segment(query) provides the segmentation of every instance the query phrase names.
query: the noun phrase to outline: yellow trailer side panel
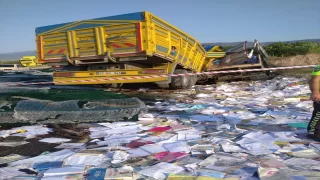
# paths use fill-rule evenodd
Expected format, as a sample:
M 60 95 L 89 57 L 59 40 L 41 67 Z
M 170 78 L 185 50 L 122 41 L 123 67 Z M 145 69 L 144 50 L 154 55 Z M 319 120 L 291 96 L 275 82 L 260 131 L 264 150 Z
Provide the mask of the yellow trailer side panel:
M 137 38 L 137 30 L 140 28 L 136 27 L 140 25 L 136 24 L 117 25 L 109 27 L 104 27 L 104 32 L 105 32 L 104 36 L 106 37 L 106 48 L 110 50 L 113 54 L 134 53 L 138 53 Z
M 54 25 L 46 27 L 42 27 L 36 30 L 38 36 L 37 39 L 38 46 L 37 50 L 40 61 L 45 62 L 66 62 L 68 58 L 75 60 L 80 59 L 84 61 L 98 58 L 102 58 L 108 54 L 115 58 L 125 55 L 128 56 L 156 56 L 164 59 L 169 62 L 178 64 L 185 68 L 198 72 L 202 70 L 202 66 L 206 56 L 206 52 L 199 42 L 186 33 L 182 31 L 158 17 L 148 12 L 136 13 L 128 15 L 122 15 L 91 20 L 82 21 L 58 25 Z
M 63 57 L 64 55 L 68 50 L 68 38 L 66 33 L 55 33 L 46 36 L 42 36 L 42 44 L 43 58 L 46 59 L 59 59 Z

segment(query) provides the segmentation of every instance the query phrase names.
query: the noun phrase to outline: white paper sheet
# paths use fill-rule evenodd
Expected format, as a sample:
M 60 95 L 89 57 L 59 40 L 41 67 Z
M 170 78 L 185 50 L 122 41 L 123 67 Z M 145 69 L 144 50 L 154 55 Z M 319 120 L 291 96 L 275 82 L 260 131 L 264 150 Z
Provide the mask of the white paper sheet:
M 274 153 L 271 151 L 265 146 L 261 143 L 257 142 L 256 143 L 244 144 L 240 145 L 249 151 L 247 152 L 253 155 L 262 155 Z
M 112 163 L 116 164 L 119 163 L 126 161 L 130 155 L 131 154 L 126 153 L 128 152 L 122 151 L 115 151 L 112 158 L 113 158 Z
M 21 160 L 10 163 L 8 164 L 11 166 L 16 166 L 23 165 L 27 167 L 31 167 L 33 163 L 44 162 L 61 161 L 62 161 L 66 158 L 74 154 L 74 152 L 70 150 L 66 149 L 59 151 L 43 155 L 41 155 L 34 157 Z
M 24 141 L 19 141 L 17 142 L 0 142 L 0 146 L 13 147 L 19 146 L 22 145 L 27 144 L 30 142 Z
M 52 143 L 62 143 L 71 141 L 71 139 L 61 138 L 56 138 L 52 137 L 50 138 L 46 138 L 39 140 L 39 142 Z
M 319 161 L 314 160 L 305 158 L 289 158 L 291 159 L 283 160 L 284 164 L 291 168 L 293 168 L 297 170 L 320 170 Z
M 310 146 L 316 149 L 320 152 L 320 144 L 317 144 L 311 143 Z
M 77 174 L 72 174 L 64 175 L 54 176 L 50 176 L 42 177 L 41 180 L 82 180 L 83 178 L 83 174 L 81 173 Z
M 221 144 L 221 146 L 224 152 L 234 152 L 232 153 L 241 152 L 246 152 L 246 150 L 236 145 L 231 144 L 227 143 L 223 143 L 225 144 Z
M 162 145 L 156 144 L 147 144 L 149 145 L 140 146 L 139 148 L 143 150 L 152 154 L 163 152 L 167 152 L 167 148 L 166 150 Z
M 70 167 L 55 168 L 51 168 L 44 172 L 44 175 L 45 177 L 50 176 L 54 176 L 61 175 L 74 174 L 83 173 L 85 169 L 85 167 L 83 166 L 68 166 Z
M 18 130 L 22 129 L 27 131 L 28 132 L 19 133 L 11 135 L 12 136 L 24 137 L 28 138 L 32 138 L 40 135 L 44 135 L 48 134 L 53 131 L 52 130 L 51 128 L 48 128 L 44 126 L 39 125 L 36 125 L 32 126 L 24 126 L 16 128 L 11 129 L 14 130 Z
M 172 152 L 184 152 L 189 153 L 191 150 L 191 148 L 186 142 L 182 141 L 181 142 L 177 142 L 167 143 L 163 144 L 163 147 L 169 151 Z
M 18 154 L 11 154 L 6 156 L 0 157 L 0 164 L 3 164 L 13 162 L 19 160 L 25 159 L 28 157 L 26 156 L 22 156 Z
M 80 154 L 75 154 L 65 159 L 64 160 L 64 166 L 97 166 L 101 165 L 106 162 L 107 158 L 104 155 L 100 154 L 86 154 L 78 153 Z
M 85 143 L 63 143 L 58 146 L 54 148 L 61 149 L 80 149 L 85 148 Z
M 27 174 L 21 171 L 18 170 L 20 169 L 9 167 L 2 167 L 4 168 L 0 168 L 0 180 L 6 180 L 11 178 L 15 176 L 21 175 L 25 175 Z
M 170 174 L 170 173 L 175 174 L 180 172 L 184 170 L 185 169 L 181 167 L 171 163 L 162 162 L 152 166 L 148 167 L 138 172 L 140 174 L 158 179 L 160 180 L 165 179 L 166 176 L 165 173 Z
M 143 157 L 151 155 L 150 153 L 143 150 L 139 148 L 135 148 L 137 149 L 131 149 L 127 150 L 127 154 L 128 153 L 131 155 L 129 156 L 130 158 L 137 157 Z
M 191 121 L 202 122 L 206 122 L 204 121 L 213 122 L 222 121 L 222 117 L 220 116 L 214 115 L 208 116 L 210 115 L 192 115 L 191 117 L 190 115 L 190 119 Z

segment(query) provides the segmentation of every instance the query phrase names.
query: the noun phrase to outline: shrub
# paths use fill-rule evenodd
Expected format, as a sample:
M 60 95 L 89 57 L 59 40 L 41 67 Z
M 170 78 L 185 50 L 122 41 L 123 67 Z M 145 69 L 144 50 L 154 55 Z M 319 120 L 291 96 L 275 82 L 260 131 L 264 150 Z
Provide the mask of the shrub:
M 0 64 L 20 64 L 20 60 L 0 60 Z
M 300 42 L 290 43 L 278 42 L 265 47 L 265 49 L 269 55 L 273 56 L 282 57 L 298 55 L 304 55 L 310 53 L 320 53 L 320 44 L 315 42 Z

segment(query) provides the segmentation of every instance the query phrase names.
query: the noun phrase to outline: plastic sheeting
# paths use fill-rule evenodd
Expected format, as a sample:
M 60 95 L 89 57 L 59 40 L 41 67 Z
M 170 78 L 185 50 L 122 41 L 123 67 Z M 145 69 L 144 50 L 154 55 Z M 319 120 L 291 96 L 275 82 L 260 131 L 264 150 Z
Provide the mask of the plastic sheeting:
M 46 93 L 48 92 L 50 88 L 48 87 L 27 87 L 11 86 L 7 86 L 8 84 L 10 85 L 11 83 L 2 83 L 0 81 L 0 94 L 9 93 L 18 93 L 25 92 L 23 93 L 32 92 L 41 92 Z M 15 84 L 16 83 L 12 83 L 13 84 Z
M 138 114 L 141 112 L 147 112 L 146 104 L 137 98 L 128 98 L 126 99 L 110 99 L 98 101 L 88 101 L 72 100 L 57 102 L 46 100 L 23 100 L 18 102 L 14 110 L 14 117 L 16 120 L 20 120 L 20 122 L 30 122 L 32 123 L 37 122 L 58 123 L 86 122 L 109 121 L 119 121 L 132 118 L 133 116 Z

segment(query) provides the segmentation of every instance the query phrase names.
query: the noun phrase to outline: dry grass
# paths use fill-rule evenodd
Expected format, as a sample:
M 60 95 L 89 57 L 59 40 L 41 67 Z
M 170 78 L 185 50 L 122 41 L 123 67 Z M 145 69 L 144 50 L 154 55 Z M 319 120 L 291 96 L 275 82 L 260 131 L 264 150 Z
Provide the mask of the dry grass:
M 311 73 L 313 70 L 313 68 L 305 68 L 301 69 L 295 69 L 287 70 L 283 70 L 275 71 L 279 74 L 284 76 L 299 77 L 309 78 Z
M 300 55 L 289 57 L 273 57 L 269 58 L 268 63 L 269 66 L 272 67 L 278 67 L 293 66 L 312 65 L 316 65 L 320 64 L 320 54 L 309 54 L 305 55 Z M 314 68 L 304 68 L 302 69 L 280 70 L 276 71 L 277 73 L 285 76 L 302 77 L 309 77 L 313 69 Z
M 271 66 L 292 66 L 309 65 L 316 65 L 320 64 L 320 54 L 309 54 L 305 55 L 300 55 L 288 57 L 272 57 L 268 60 L 268 64 Z
M 9 60 L 1 61 L 0 59 L 0 64 L 20 64 L 20 60 Z

